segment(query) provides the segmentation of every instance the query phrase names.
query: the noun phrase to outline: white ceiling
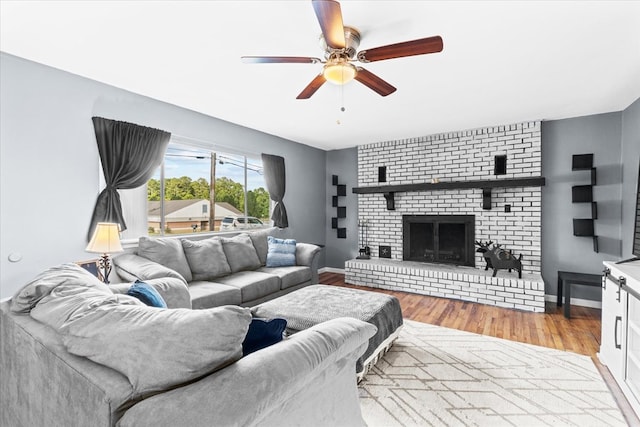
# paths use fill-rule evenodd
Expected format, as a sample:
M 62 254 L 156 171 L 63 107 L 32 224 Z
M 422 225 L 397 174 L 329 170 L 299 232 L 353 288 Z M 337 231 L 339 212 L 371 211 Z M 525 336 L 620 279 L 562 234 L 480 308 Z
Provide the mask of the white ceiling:
M 310 1 L 66 1 L 0 1 L 0 47 L 2 51 L 251 128 L 324 149 L 336 149 L 374 142 L 532 120 L 548 120 L 621 110 L 640 97 L 640 1 L 371 1 L 341 0 L 344 23 L 360 30 L 362 39 L 359 50 L 440 34 L 444 41 L 444 52 L 365 64 L 365 68 L 397 87 L 398 91 L 384 98 L 355 81 L 341 88 L 327 83 L 309 100 L 294 99 L 321 69 L 321 64 L 242 64 L 241 55 L 323 56 L 318 40 L 320 29 Z

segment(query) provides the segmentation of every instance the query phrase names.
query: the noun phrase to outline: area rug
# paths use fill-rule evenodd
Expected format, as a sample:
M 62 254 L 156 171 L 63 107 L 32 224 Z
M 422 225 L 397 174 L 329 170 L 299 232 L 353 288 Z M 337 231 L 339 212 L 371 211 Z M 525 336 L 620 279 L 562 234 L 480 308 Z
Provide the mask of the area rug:
M 611 394 L 590 357 L 562 351 L 405 320 L 405 325 L 398 339 L 389 351 L 371 370 L 359 385 L 360 399 L 364 419 L 369 427 L 418 426 L 619 426 L 627 425 Z

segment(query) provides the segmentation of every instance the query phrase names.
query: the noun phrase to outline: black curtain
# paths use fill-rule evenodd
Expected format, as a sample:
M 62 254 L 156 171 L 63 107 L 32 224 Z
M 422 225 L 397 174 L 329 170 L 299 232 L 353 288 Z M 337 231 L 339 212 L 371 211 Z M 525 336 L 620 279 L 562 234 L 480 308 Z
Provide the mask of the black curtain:
M 119 223 L 122 231 L 127 228 L 123 217 L 121 203 L 117 189 L 132 189 L 144 185 L 150 178 L 156 169 L 162 162 L 171 134 L 167 132 L 126 122 L 111 120 L 99 117 L 92 117 L 102 167 L 106 183 L 106 187 L 98 196 L 91 221 L 87 238 L 89 242 L 98 222 L 106 222 Z
M 288 221 L 286 209 L 283 203 L 283 198 L 285 194 L 285 186 L 286 182 L 284 157 L 266 154 L 261 154 L 266 186 L 271 198 L 276 204 L 271 218 L 274 222 L 274 226 L 281 228 L 288 228 Z

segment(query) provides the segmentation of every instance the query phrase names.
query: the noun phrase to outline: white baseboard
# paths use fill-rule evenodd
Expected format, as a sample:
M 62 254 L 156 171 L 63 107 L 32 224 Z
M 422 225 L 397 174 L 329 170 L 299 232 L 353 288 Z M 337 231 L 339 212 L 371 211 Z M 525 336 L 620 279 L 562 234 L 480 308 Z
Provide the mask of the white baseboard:
M 586 299 L 571 298 L 571 304 L 574 305 L 601 309 L 602 305 L 601 301 L 588 300 Z M 548 294 L 545 297 L 545 301 L 557 303 L 557 296 Z
M 345 270 L 344 269 L 329 267 L 325 267 L 318 269 L 318 273 L 334 273 L 345 274 Z

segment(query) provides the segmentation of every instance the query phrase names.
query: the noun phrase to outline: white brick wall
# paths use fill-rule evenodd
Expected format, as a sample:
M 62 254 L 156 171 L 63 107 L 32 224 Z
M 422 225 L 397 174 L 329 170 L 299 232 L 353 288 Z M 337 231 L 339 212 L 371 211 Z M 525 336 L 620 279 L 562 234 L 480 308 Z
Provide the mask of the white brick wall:
M 482 210 L 482 189 L 471 189 L 395 192 L 395 210 L 388 211 L 383 194 L 358 194 L 358 216 L 369 221 L 368 242 L 372 252 L 372 261 L 351 260 L 345 264 L 345 279 L 347 283 L 471 301 L 504 307 L 544 312 L 544 283 L 541 277 L 541 187 L 524 187 L 520 188 L 492 188 L 492 210 Z M 507 179 L 541 176 L 541 124 L 537 121 L 363 145 L 358 148 L 358 186 L 377 186 L 422 183 L 437 179 L 441 182 L 454 181 Z M 476 269 L 460 268 L 460 272 L 442 271 L 438 265 L 408 262 L 402 262 L 402 215 L 475 215 L 475 228 L 476 240 L 491 240 L 523 257 L 523 279 L 517 280 L 517 273 L 500 272 L 496 279 L 484 270 L 485 263 L 481 254 L 476 253 Z M 496 155 L 507 155 L 507 174 L 494 176 L 494 159 Z M 377 259 L 379 245 L 391 246 L 392 260 Z M 387 166 L 387 183 L 377 183 L 379 166 Z M 511 205 L 511 213 L 503 211 L 506 204 Z
M 429 182 L 436 177 L 442 182 L 453 181 L 507 179 L 541 176 L 541 140 L 540 121 L 530 122 L 363 145 L 358 148 L 358 186 L 392 185 Z M 492 193 L 492 210 L 482 210 L 482 189 L 443 190 L 395 193 L 395 211 L 388 211 L 382 194 L 359 194 L 358 217 L 369 220 L 368 241 L 373 256 L 377 256 L 379 244 L 392 246 L 392 259 L 402 260 L 402 214 L 433 215 L 440 214 L 463 215 L 475 215 L 476 240 L 492 240 L 518 255 L 522 253 L 524 272 L 540 273 L 541 221 L 541 187 L 527 187 L 523 188 L 493 188 Z M 494 155 L 507 155 L 507 175 L 494 176 Z M 379 166 L 387 166 L 387 183 L 377 183 Z M 481 254 L 476 254 L 476 268 L 484 268 L 484 261 Z M 504 212 L 505 204 L 511 204 L 511 213 Z

